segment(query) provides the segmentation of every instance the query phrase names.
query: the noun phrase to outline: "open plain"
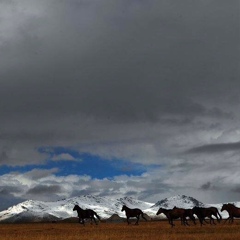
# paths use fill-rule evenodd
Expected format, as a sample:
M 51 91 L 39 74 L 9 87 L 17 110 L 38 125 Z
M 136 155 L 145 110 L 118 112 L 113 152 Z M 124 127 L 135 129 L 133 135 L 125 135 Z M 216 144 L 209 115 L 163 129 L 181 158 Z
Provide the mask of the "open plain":
M 187 226 L 181 226 L 180 221 L 175 222 L 175 227 L 171 228 L 167 221 L 154 221 L 142 222 L 138 225 L 122 223 L 100 223 L 96 225 L 88 223 L 84 226 L 77 223 L 39 223 L 17 224 L 0 224 L 0 239 L 3 240 L 77 240 L 117 240 L 121 239 L 128 240 L 134 239 L 143 240 L 173 240 L 182 239 L 186 240 L 190 239 L 197 240 L 211 240 L 216 239 L 227 240 L 240 239 L 240 222 L 235 220 L 233 224 L 224 223 L 224 221 L 215 225 L 207 224 L 201 227 L 199 223 L 195 226 L 193 225 Z

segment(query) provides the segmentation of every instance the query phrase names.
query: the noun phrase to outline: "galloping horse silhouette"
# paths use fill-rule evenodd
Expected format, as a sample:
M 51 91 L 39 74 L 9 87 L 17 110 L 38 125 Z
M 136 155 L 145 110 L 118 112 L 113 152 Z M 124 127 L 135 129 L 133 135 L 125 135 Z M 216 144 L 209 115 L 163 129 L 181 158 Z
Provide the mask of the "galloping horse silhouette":
M 233 223 L 233 221 L 234 217 L 239 218 L 240 218 L 240 208 L 237 207 L 233 204 L 229 203 L 227 204 L 223 204 L 222 209 L 221 207 L 221 212 L 225 210 L 228 212 L 229 216 L 225 221 L 225 224 L 228 219 L 229 221 L 229 223 Z
M 165 215 L 166 215 L 167 219 L 168 219 L 169 223 L 173 228 L 174 225 L 173 220 L 176 219 L 180 218 L 181 220 L 181 224 L 185 225 L 189 225 L 186 220 L 185 211 L 185 209 L 182 209 L 174 207 L 173 209 L 169 209 L 159 208 L 158 212 L 155 214 L 158 215 L 162 213 Z
M 219 213 L 217 208 L 215 207 L 207 207 L 209 208 L 201 207 L 196 207 L 196 205 L 193 209 L 193 213 L 196 214 L 200 222 L 201 226 L 205 223 L 202 222 L 205 221 L 207 223 L 205 219 L 207 216 L 210 220 L 210 224 L 215 224 L 214 219 L 212 216 L 212 214 L 215 218 L 216 216 L 216 218 L 219 223 L 222 219 L 222 217 Z
M 148 220 L 144 217 L 144 212 L 143 214 L 142 210 L 138 209 L 139 208 L 131 209 L 129 208 L 125 205 L 124 204 L 121 211 L 125 211 L 126 217 L 127 215 L 127 220 L 128 224 L 130 224 L 129 219 L 129 218 L 134 217 L 138 218 L 137 219 L 137 222 L 136 220 L 135 225 L 137 225 L 137 223 L 138 225 L 140 214 L 142 218 L 146 221 Z
M 83 224 L 84 226 L 85 224 L 84 218 L 85 219 L 90 218 L 91 220 L 91 224 L 92 222 L 93 219 L 95 223 L 97 226 L 97 224 L 96 220 L 94 216 L 96 216 L 100 221 L 100 218 L 95 211 L 94 211 L 90 209 L 88 209 L 84 210 L 77 205 L 75 205 L 73 209 L 73 211 L 77 211 L 79 219 L 79 223 Z
M 178 209 L 179 213 L 182 213 L 183 211 L 183 220 L 185 220 L 181 223 L 184 225 L 189 225 L 187 221 L 187 217 L 188 218 L 193 221 L 194 225 L 196 225 L 195 217 L 194 216 L 193 211 L 192 209 L 177 208 L 176 206 L 172 209 L 175 210 L 173 209 L 177 210 Z

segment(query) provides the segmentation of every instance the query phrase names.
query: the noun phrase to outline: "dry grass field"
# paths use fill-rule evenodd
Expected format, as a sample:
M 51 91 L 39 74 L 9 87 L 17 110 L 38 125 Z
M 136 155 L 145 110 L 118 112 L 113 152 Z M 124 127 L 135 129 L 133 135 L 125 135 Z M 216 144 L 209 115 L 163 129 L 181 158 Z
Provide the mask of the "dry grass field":
M 181 226 L 179 221 L 176 222 L 176 226 L 172 229 L 167 221 L 154 221 L 152 222 L 142 222 L 137 226 L 133 224 L 128 226 L 126 223 L 100 223 L 98 226 L 87 223 L 85 227 L 77 223 L 42 223 L 20 224 L 0 224 L 0 240 L 75 240 L 120 240 L 118 239 L 130 240 L 134 239 L 141 240 L 173 240 L 182 239 L 186 240 L 190 239 L 197 240 L 211 240 L 215 239 L 228 240 L 240 239 L 240 222 L 236 221 L 232 224 L 225 224 L 221 223 L 216 225 L 211 225 L 209 224 L 202 227 L 198 224 L 195 226 L 192 225 L 188 227 Z

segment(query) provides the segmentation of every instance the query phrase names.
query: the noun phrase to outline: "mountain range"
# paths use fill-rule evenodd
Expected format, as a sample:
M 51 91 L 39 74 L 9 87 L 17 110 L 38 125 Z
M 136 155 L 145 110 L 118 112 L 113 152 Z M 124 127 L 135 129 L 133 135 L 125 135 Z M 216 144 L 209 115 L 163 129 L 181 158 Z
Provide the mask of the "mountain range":
M 126 197 L 115 199 L 90 195 L 81 196 L 65 199 L 53 202 L 48 202 L 29 200 L 20 203 L 0 212 L 0 222 L 16 223 L 17 222 L 39 222 L 60 221 L 69 220 L 77 217 L 77 213 L 73 209 L 74 205 L 78 205 L 84 209 L 93 209 L 103 219 L 108 219 L 113 221 L 118 219 L 125 218 L 125 212 L 121 211 L 123 205 L 126 205 L 130 208 L 140 208 L 149 218 L 156 218 L 156 212 L 161 207 L 169 209 L 173 208 L 174 206 L 182 208 L 191 208 L 195 206 L 216 206 L 220 211 L 222 204 L 205 204 L 192 197 L 183 195 L 179 195 L 163 199 L 155 203 L 146 202 L 135 199 L 131 197 Z M 222 212 L 221 214 L 224 218 L 229 216 L 226 212 Z M 236 202 L 235 205 L 240 205 L 240 202 Z M 165 216 L 160 215 L 160 218 L 165 218 Z

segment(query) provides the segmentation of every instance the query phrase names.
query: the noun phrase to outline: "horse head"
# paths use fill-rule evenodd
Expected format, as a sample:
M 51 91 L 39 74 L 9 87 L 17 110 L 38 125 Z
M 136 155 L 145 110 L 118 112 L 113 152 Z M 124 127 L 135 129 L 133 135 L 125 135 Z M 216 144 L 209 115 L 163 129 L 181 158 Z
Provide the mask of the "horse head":
M 221 212 L 225 210 L 227 210 L 227 204 L 223 204 L 222 209 L 221 207 Z
M 228 204 L 223 204 L 222 209 L 221 207 L 221 212 L 225 210 L 227 211 L 231 210 L 230 211 L 236 208 L 236 206 L 232 203 L 226 203 Z
M 126 205 L 123 205 L 122 210 L 121 211 L 127 210 L 125 209 L 127 208 Z
M 161 214 L 162 212 L 163 214 L 163 209 L 161 208 L 160 207 L 156 214 L 157 215 Z
M 79 206 L 77 205 L 75 205 L 73 209 L 73 211 L 75 211 L 79 209 Z

